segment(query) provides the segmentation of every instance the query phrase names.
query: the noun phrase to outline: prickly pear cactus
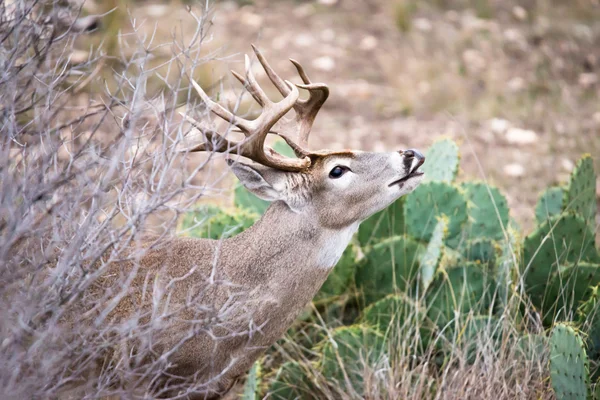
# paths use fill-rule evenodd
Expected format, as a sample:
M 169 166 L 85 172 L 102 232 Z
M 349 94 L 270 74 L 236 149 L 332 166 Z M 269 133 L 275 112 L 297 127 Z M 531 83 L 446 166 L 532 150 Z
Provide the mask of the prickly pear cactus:
M 572 173 L 567 187 L 566 194 L 564 199 L 563 206 L 566 210 L 573 210 L 579 215 L 588 223 L 594 224 L 596 212 L 596 177 L 593 166 L 593 161 L 591 155 L 585 154 L 578 162 Z
M 408 344 L 411 349 L 421 350 L 426 349 L 431 340 L 434 329 L 433 324 L 426 318 L 426 314 L 418 302 L 402 294 L 399 295 L 390 295 L 372 304 L 364 309 L 360 322 L 374 328 L 384 335 L 388 341 L 399 346 Z
M 448 183 L 452 183 L 456 177 L 460 160 L 459 149 L 455 142 L 450 139 L 444 139 L 434 142 L 427 152 L 426 157 L 428 161 L 421 168 L 425 173 L 425 181 L 439 181 Z
M 557 324 L 552 330 L 550 341 L 550 363 L 551 383 L 557 399 L 574 400 L 586 400 L 588 395 L 588 387 L 589 381 L 588 372 L 587 357 L 582 340 L 578 333 L 570 326 L 563 324 Z
M 186 214 L 181 222 L 180 230 L 184 230 L 184 234 L 191 237 L 217 239 L 227 238 L 235 235 L 252 226 L 259 217 L 257 214 L 242 210 L 226 210 L 213 206 L 206 206 Z
M 487 272 L 481 265 L 470 262 L 438 271 L 425 296 L 429 318 L 436 323 L 439 327 L 443 327 L 457 316 L 471 312 L 478 314 L 484 314 L 491 304 L 492 295 L 495 289 L 494 284 Z
M 478 238 L 480 239 L 470 240 L 465 243 L 462 252 L 463 257 L 467 260 L 482 263 L 488 263 L 491 265 L 495 264 L 497 253 L 496 243 L 490 239 L 482 238 Z
M 268 399 L 281 400 L 285 400 L 308 399 L 306 400 L 318 399 L 318 395 L 312 386 L 306 372 L 308 367 L 303 366 L 296 361 L 284 363 L 278 370 L 269 387 L 268 394 Z
M 240 184 L 238 184 L 234 190 L 234 203 L 237 208 L 244 209 L 253 213 L 260 215 L 264 214 L 270 203 L 257 197 Z M 294 151 L 282 140 L 277 140 L 272 147 L 277 152 L 287 157 L 294 158 L 295 156 Z
M 590 365 L 590 375 L 594 380 L 598 380 L 600 376 L 600 285 L 591 288 L 591 293 L 586 301 L 582 303 L 578 311 L 580 325 L 586 334 L 586 347 Z
M 509 292 L 513 279 L 517 276 L 520 261 L 522 242 L 519 234 L 510 224 L 507 231 L 507 239 L 500 241 L 500 253 L 496 264 L 495 275 L 495 279 L 498 285 L 498 305 L 503 308 L 508 304 Z
M 444 247 L 444 240 L 447 233 L 447 228 L 449 220 L 444 214 L 438 220 L 437 224 L 434 230 L 430 241 L 420 260 L 420 274 L 421 284 L 423 292 L 427 290 L 432 280 L 442 256 Z
M 404 235 L 405 231 L 404 204 L 406 197 L 401 197 L 391 205 L 385 209 L 375 214 L 360 224 L 358 232 L 358 240 L 362 248 L 366 248 L 394 236 Z
M 564 265 L 581 261 L 594 261 L 598 259 L 594 241 L 594 235 L 590 227 L 578 216 L 568 213 L 552 218 L 544 223 L 535 231 L 525 238 L 523 246 L 523 272 L 525 276 L 525 288 L 535 306 L 542 307 L 546 287 L 559 265 Z
M 419 266 L 419 260 L 424 250 L 423 246 L 409 237 L 403 236 L 398 236 L 379 243 L 374 246 L 366 253 L 365 257 L 357 267 L 355 278 L 356 285 L 364 294 L 366 303 L 368 304 L 381 298 L 399 291 L 410 291 L 414 286 Z
M 383 335 L 368 327 L 360 325 L 337 328 L 318 347 L 321 354 L 321 372 L 328 380 L 335 383 L 335 387 L 341 389 L 343 393 L 350 393 L 355 392 L 362 397 L 364 389 L 364 377 L 365 367 L 376 369 L 387 366 L 388 360 L 385 343 Z M 351 389 L 346 385 L 352 384 Z
M 504 238 L 504 230 L 508 227 L 509 217 L 509 212 L 508 203 L 506 199 L 497 188 L 482 182 L 468 182 L 461 185 L 466 194 L 468 201 L 468 211 L 469 219 L 468 224 L 465 228 L 471 238 L 489 238 L 495 240 L 499 240 Z
M 244 390 L 241 399 L 244 400 L 259 400 L 259 387 L 261 379 L 261 365 L 260 361 L 256 361 L 253 366 L 248 373 L 246 381 L 244 385 Z
M 345 250 L 339 261 L 331 272 L 315 298 L 317 300 L 339 296 L 345 292 L 351 284 L 355 273 L 356 263 L 358 255 L 358 249 L 354 244 L 350 244 Z
M 565 195 L 565 190 L 561 187 L 554 186 L 546 189 L 539 198 L 535 208 L 536 223 L 541 224 L 550 218 L 562 213 L 563 209 L 563 203 Z
M 551 280 L 546 292 L 543 309 L 546 322 L 550 323 L 554 320 L 573 320 L 576 314 L 576 310 L 580 305 L 581 301 L 587 299 L 591 295 L 594 286 L 600 284 L 600 265 L 585 262 L 581 262 L 574 265 L 570 265 L 565 267 L 559 267 L 557 273 L 552 276 Z
M 463 226 L 467 220 L 467 201 L 462 190 L 454 186 L 441 182 L 426 182 L 417 187 L 413 192 L 406 196 L 405 210 L 406 222 L 406 229 L 408 234 L 418 239 L 426 241 L 430 240 L 437 222 L 437 217 L 444 215 L 449 217 L 447 241 L 450 247 L 454 247 L 459 243 L 454 243 L 461 233 Z

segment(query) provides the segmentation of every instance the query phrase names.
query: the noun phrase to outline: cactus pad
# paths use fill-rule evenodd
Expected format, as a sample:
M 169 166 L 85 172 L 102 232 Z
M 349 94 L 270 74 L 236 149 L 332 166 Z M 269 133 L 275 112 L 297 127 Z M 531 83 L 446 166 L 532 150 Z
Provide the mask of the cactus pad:
M 481 265 L 470 262 L 463 265 L 452 267 L 438 272 L 425 295 L 429 318 L 442 328 L 458 315 L 470 312 L 477 314 L 485 313 L 490 305 L 494 287 L 488 275 Z
M 316 299 L 321 299 L 333 297 L 341 295 L 346 291 L 351 283 L 354 276 L 356 265 L 356 260 L 358 256 L 358 249 L 354 244 L 350 244 L 344 251 L 340 259 L 329 275 L 327 279 L 316 296 Z
M 319 346 L 321 354 L 321 373 L 346 393 L 354 391 L 360 395 L 364 393 L 364 376 L 365 368 L 377 369 L 380 364 L 387 363 L 386 347 L 383 335 L 368 327 L 359 325 L 336 328 L 328 338 L 323 341 Z M 349 382 L 353 388 L 346 387 Z
M 393 293 L 410 290 L 413 286 L 418 270 L 419 260 L 424 250 L 423 246 L 406 236 L 398 236 L 377 244 L 369 250 L 357 268 L 355 276 L 355 281 L 358 288 L 363 290 L 367 304 Z
M 422 167 L 422 169 L 425 173 L 425 180 L 430 181 L 440 181 L 448 183 L 453 182 L 457 175 L 460 158 L 458 147 L 455 142 L 450 139 L 443 139 L 434 142 L 427 152 L 426 157 L 428 161 Z
M 466 229 L 469 233 L 469 237 L 476 238 L 481 238 L 483 237 L 498 240 L 504 238 L 504 230 L 508 227 L 509 217 L 509 212 L 508 203 L 504 195 L 496 188 L 481 182 L 469 182 L 461 185 L 466 194 L 468 202 L 468 207 L 469 221 Z
M 564 265 L 581 261 L 594 261 L 598 258 L 594 242 L 594 234 L 581 218 L 570 213 L 555 217 L 542 224 L 538 229 L 525 238 L 523 246 L 523 264 L 525 276 L 525 288 L 535 306 L 542 307 L 546 287 L 559 265 Z
M 558 317 L 561 320 L 570 320 L 574 319 L 577 309 L 580 305 L 581 301 L 591 297 L 593 286 L 600 284 L 600 265 L 582 262 L 575 265 L 559 268 L 558 273 L 554 274 L 547 289 L 544 301 L 545 320 L 549 323 Z
M 588 223 L 594 224 L 596 212 L 596 178 L 593 166 L 593 161 L 590 155 L 586 153 L 578 162 L 570 177 L 565 196 L 563 206 L 567 210 L 573 210 L 579 215 Z
M 405 233 L 404 202 L 406 197 L 401 197 L 391 205 L 385 209 L 375 214 L 360 224 L 358 232 L 358 240 L 362 248 L 366 248 L 390 237 L 401 235 Z
M 253 225 L 255 221 L 260 217 L 256 214 L 243 210 L 225 210 L 212 206 L 205 206 L 195 211 L 187 213 L 184 217 L 181 224 L 180 229 L 189 229 L 185 234 L 192 237 L 202 238 L 219 239 L 231 237 L 243 231 Z
M 444 239 L 447 233 L 448 218 L 443 214 L 439 219 L 433 233 L 430 241 L 420 260 L 420 275 L 422 290 L 426 291 L 431 282 L 436 271 L 442 255 L 444 247 Z
M 260 361 L 256 361 L 253 366 L 248 373 L 243 392 L 241 400 L 259 400 L 259 394 L 258 394 L 261 376 L 261 366 Z
M 483 238 L 479 239 L 471 240 L 466 242 L 462 253 L 464 258 L 467 260 L 472 261 L 483 263 L 488 263 L 491 265 L 495 264 L 496 258 L 496 243 L 490 239 Z
M 586 345 L 590 366 L 590 374 L 594 380 L 598 380 L 600 375 L 600 284 L 590 289 L 591 294 L 587 300 L 580 306 L 578 311 L 579 317 L 579 321 L 586 335 Z
M 563 324 L 557 324 L 552 330 L 550 341 L 550 363 L 551 383 L 557 399 L 582 400 L 586 400 L 588 393 L 588 375 L 587 356 L 584 349 L 583 341 L 577 332 L 570 326 Z
M 286 362 L 280 367 L 270 385 L 268 392 L 268 398 L 276 400 L 317 399 L 318 398 L 311 385 L 303 366 L 296 362 Z
M 550 187 L 545 190 L 539 198 L 535 208 L 536 223 L 541 224 L 550 218 L 562 213 L 563 209 L 563 203 L 565 195 L 565 191 L 562 187 Z
M 406 197 L 405 210 L 407 233 L 416 238 L 422 240 L 429 241 L 435 228 L 438 216 L 445 215 L 449 218 L 448 227 L 448 240 L 456 239 L 460 236 L 463 224 L 467 221 L 467 202 L 464 194 L 462 190 L 446 183 L 440 182 L 428 182 L 422 184 Z

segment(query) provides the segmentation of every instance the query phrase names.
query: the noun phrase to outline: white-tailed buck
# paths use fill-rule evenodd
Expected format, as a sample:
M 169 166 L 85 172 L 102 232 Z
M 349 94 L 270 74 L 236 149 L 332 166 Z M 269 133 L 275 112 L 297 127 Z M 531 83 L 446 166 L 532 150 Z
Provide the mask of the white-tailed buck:
M 279 77 L 258 50 L 253 49 L 269 78 L 284 98 L 278 102 L 271 101 L 255 80 L 246 56 L 246 78 L 234 73 L 264 110 L 255 120 L 242 119 L 211 100 L 197 83 L 192 83 L 209 110 L 244 132 L 245 140 L 234 142 L 215 132 L 204 132 L 206 141 L 190 151 L 221 152 L 245 157 L 256 163 L 245 163 L 235 158 L 228 161 L 232 171 L 248 190 L 261 198 L 272 202 L 265 214 L 255 225 L 237 236 L 222 240 L 177 238 L 147 252 L 139 261 L 137 277 L 132 283 L 132 295 L 122 299 L 114 311 L 116 317 L 125 319 L 145 307 L 164 310 L 182 307 L 183 313 L 171 321 L 158 354 L 176 345 L 177 350 L 168 353 L 169 371 L 164 380 L 164 395 L 182 379 L 192 377 L 195 383 L 194 393 L 185 393 L 185 398 L 216 398 L 226 393 L 264 351 L 282 336 L 297 316 L 312 299 L 338 261 L 362 221 L 416 188 L 424 177 L 419 170 L 425 159 L 417 150 L 401 150 L 381 153 L 357 151 L 310 151 L 307 146 L 310 130 L 317 113 L 329 95 L 328 87 L 321 83 L 312 83 L 299 63 L 292 60 L 304 84 L 294 84 Z M 299 158 L 286 158 L 265 145 L 265 140 L 277 121 L 293 108 L 297 132 L 277 132 L 293 149 Z M 308 100 L 299 100 L 299 88 L 309 92 Z

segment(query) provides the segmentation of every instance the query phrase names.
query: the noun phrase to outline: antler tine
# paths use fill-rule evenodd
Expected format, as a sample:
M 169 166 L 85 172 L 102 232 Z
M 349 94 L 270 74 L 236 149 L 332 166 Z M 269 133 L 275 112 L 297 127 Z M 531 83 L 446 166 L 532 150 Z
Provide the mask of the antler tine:
M 246 80 L 236 73 L 233 75 L 244 84 L 253 97 L 263 108 L 261 115 L 254 120 L 250 121 L 236 116 L 217 103 L 211 100 L 198 84 L 192 80 L 192 84 L 209 110 L 239 128 L 247 136 L 245 140 L 238 142 L 231 141 L 215 132 L 202 129 L 196 121 L 184 115 L 185 119 L 204 133 L 206 141 L 188 151 L 205 151 L 226 152 L 243 156 L 269 167 L 289 171 L 298 171 L 309 167 L 311 163 L 310 158 L 304 157 L 300 159 L 286 158 L 271 149 L 265 150 L 265 140 L 275 123 L 285 115 L 298 101 L 299 91 L 297 87 L 290 82 L 281 80 L 287 89 L 287 93 L 281 101 L 275 103 L 270 100 L 258 84 L 252 72 L 249 58 L 245 56 Z
M 298 126 L 297 135 L 298 141 L 296 153 L 302 155 L 308 155 L 308 139 L 313 124 L 317 114 L 323 104 L 329 96 L 329 89 L 327 85 L 322 83 L 312 83 L 301 64 L 294 59 L 290 59 L 296 68 L 298 73 L 304 84 L 297 84 L 296 86 L 309 91 L 309 98 L 306 100 L 298 100 L 293 107 L 296 113 L 296 122 Z M 263 67 L 269 78 L 283 96 L 287 96 L 290 90 L 269 64 L 266 59 L 253 44 L 252 47 L 259 61 Z M 284 134 L 280 134 L 288 143 L 292 140 Z

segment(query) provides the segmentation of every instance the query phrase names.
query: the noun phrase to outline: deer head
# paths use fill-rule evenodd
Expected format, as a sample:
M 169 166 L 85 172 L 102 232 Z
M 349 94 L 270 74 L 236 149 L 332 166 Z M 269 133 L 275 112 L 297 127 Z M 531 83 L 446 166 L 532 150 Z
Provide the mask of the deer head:
M 196 82 L 191 82 L 209 110 L 239 129 L 246 137 L 242 141 L 234 142 L 216 132 L 202 129 L 196 121 L 186 116 L 189 122 L 203 131 L 206 141 L 189 151 L 213 151 L 242 156 L 256 162 L 251 164 L 229 158 L 228 162 L 233 172 L 245 187 L 260 198 L 270 201 L 284 201 L 292 211 L 316 217 L 316 222 L 323 228 L 338 229 L 362 222 L 366 218 L 390 205 L 393 201 L 415 189 L 423 179 L 423 173 L 419 169 L 426 159 L 418 150 L 401 150 L 389 152 L 339 151 L 312 151 L 308 149 L 308 139 L 313 122 L 319 110 L 329 95 L 328 86 L 322 83 L 312 83 L 301 65 L 296 60 L 292 60 L 304 84 L 294 84 L 279 77 L 270 66 L 259 50 L 252 46 L 257 57 L 269 78 L 284 98 L 278 102 L 272 102 L 258 84 L 251 70 L 249 57 L 245 57 L 246 77 L 233 73 L 263 109 L 259 117 L 253 120 L 240 118 L 211 100 Z M 269 133 L 281 136 L 294 151 L 298 158 L 286 158 L 264 144 Z M 273 127 L 292 108 L 295 112 L 295 132 L 274 131 Z M 309 97 L 305 100 L 299 99 L 299 88 L 309 91 Z

